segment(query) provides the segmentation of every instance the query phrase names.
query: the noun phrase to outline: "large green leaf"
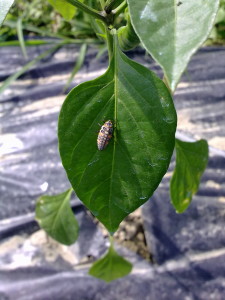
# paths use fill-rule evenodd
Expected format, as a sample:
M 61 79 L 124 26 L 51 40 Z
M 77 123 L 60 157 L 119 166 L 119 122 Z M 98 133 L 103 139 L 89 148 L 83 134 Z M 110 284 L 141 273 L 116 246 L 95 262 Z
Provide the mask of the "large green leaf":
M 92 81 L 86 82 L 73 89 L 68 95 L 62 107 L 59 118 L 58 133 L 60 154 L 69 179 L 77 195 L 92 212 L 107 228 L 110 232 L 114 232 L 123 218 L 147 201 L 159 184 L 168 167 L 174 147 L 176 123 L 176 114 L 172 99 L 168 90 L 163 82 L 153 73 L 141 65 L 127 58 L 118 48 L 116 39 L 114 55 L 109 68 L 104 75 Z M 105 150 L 99 151 L 96 144 L 98 127 L 103 121 L 112 120 L 114 127 L 114 136 Z
M 70 4 L 64 0 L 48 0 L 49 3 L 62 15 L 64 19 L 68 21 L 72 19 L 74 16 L 76 12 L 76 7 Z
M 0 26 L 1 26 L 10 8 L 14 2 L 14 0 L 0 0 Z
M 36 207 L 36 219 L 41 227 L 53 238 L 59 242 L 66 245 L 70 245 L 74 243 L 78 237 L 78 233 L 79 227 L 72 210 L 70 206 L 70 201 L 72 189 L 70 189 L 63 193 L 53 196 L 43 196 L 39 198 Z
M 180 141 L 181 140 L 176 139 L 176 145 L 175 143 L 176 153 L 176 165 L 170 184 L 170 192 L 172 203 L 177 212 L 180 213 L 184 212 L 188 207 L 192 199 L 192 196 L 197 192 L 199 185 L 201 177 L 207 165 L 208 161 L 208 145 L 205 140 L 201 140 L 193 143 Z
M 123 257 L 119 256 L 112 246 L 110 246 L 110 247 L 107 254 L 102 258 L 95 262 L 92 266 L 89 271 L 89 274 L 93 276 L 103 280 L 107 282 L 110 282 L 116 279 L 123 277 L 127 275 L 131 272 L 132 268 L 132 264 L 123 258 Z
M 129 9 L 133 26 L 136 32 L 146 49 L 161 66 L 164 71 L 171 89 L 174 90 L 184 69 L 185 69 L 190 58 L 193 54 L 201 45 L 205 40 L 209 34 L 213 24 L 219 4 L 219 0 L 183 0 L 179 1 L 169 0 L 128 0 Z

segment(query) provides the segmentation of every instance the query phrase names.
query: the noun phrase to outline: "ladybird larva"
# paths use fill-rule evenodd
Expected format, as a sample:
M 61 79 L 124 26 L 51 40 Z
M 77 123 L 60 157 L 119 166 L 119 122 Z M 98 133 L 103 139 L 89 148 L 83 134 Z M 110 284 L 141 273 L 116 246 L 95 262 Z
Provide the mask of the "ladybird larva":
M 104 150 L 108 144 L 110 139 L 112 138 L 113 130 L 113 125 L 111 120 L 109 120 L 105 122 L 101 128 L 98 134 L 97 143 L 98 150 Z

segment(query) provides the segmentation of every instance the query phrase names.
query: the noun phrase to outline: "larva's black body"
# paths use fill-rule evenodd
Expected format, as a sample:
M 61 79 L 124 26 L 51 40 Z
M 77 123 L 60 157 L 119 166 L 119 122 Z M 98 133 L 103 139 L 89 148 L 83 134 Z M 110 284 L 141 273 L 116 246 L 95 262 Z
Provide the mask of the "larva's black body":
M 104 123 L 100 130 L 98 134 L 97 143 L 98 150 L 104 150 L 108 144 L 110 139 L 112 138 L 113 130 L 113 126 L 112 121 L 108 120 L 108 121 Z

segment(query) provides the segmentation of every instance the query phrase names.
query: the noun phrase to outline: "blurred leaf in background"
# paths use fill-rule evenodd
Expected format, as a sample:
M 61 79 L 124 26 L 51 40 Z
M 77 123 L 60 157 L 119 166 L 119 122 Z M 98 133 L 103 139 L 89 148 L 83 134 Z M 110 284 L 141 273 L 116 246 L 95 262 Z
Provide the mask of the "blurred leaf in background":
M 49 3 L 62 15 L 65 20 L 69 21 L 73 18 L 76 13 L 76 7 L 68 3 L 63 0 L 48 0 Z
M 62 0 L 49 0 L 50 4 L 45 0 L 29 0 L 25 2 L 21 0 L 18 0 L 10 10 L 3 25 L 0 29 L 0 46 L 20 46 L 24 57 L 27 62 L 20 70 L 5 80 L 0 87 L 0 93 L 2 93 L 8 86 L 33 65 L 43 58 L 44 56 L 50 52 L 46 51 L 44 52 L 30 61 L 26 46 L 32 46 L 46 44 L 51 44 L 55 46 L 48 50 L 50 51 L 54 51 L 54 49 L 66 44 L 77 44 L 82 45 L 80 55 L 78 61 L 75 62 L 75 66 L 71 76 L 65 88 L 67 88 L 70 82 L 83 64 L 88 44 L 92 44 L 98 46 L 98 53 L 97 57 L 100 57 L 104 49 L 104 39 L 99 39 L 99 27 L 93 27 L 93 18 L 72 6 Z M 85 2 L 96 9 L 100 9 L 100 3 L 92 0 L 80 0 L 81 2 Z
M 210 34 L 209 38 L 206 43 L 206 45 L 219 44 L 224 45 L 225 43 L 225 0 L 220 0 L 220 5 L 215 22 L 215 24 Z
M 50 36 L 49 34 L 57 33 L 58 35 L 63 37 L 80 38 L 88 37 L 93 38 L 97 38 L 95 33 L 91 25 L 90 17 L 79 10 L 77 10 L 71 4 L 72 9 L 68 10 L 68 7 L 65 6 L 67 9 L 62 13 L 64 17 L 61 16 L 57 10 L 45 0 L 34 1 L 30 0 L 25 1 L 17 0 L 15 4 L 10 10 L 3 25 L 0 29 L 0 42 L 5 41 L 15 40 L 17 33 L 16 25 L 19 18 L 22 20 L 24 33 L 25 36 L 33 37 L 38 36 Z M 56 9 L 59 8 L 58 5 L 54 5 Z M 49 0 L 50 2 L 54 2 L 54 0 Z

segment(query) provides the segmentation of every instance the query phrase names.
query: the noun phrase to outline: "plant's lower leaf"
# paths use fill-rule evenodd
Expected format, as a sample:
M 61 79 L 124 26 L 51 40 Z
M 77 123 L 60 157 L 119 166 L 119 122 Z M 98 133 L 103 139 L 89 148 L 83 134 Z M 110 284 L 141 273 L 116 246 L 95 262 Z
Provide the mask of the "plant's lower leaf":
M 206 141 L 202 140 L 195 142 L 184 142 L 180 140 L 176 139 L 176 165 L 170 184 L 170 190 L 171 200 L 176 212 L 181 213 L 187 209 L 190 204 L 193 195 L 197 192 L 199 185 L 201 177 L 207 165 L 208 161 L 208 145 Z
M 69 179 L 77 195 L 92 212 L 107 228 L 110 232 L 114 232 L 123 218 L 147 201 L 159 184 L 168 167 L 174 147 L 176 124 L 176 113 L 170 93 L 163 82 L 153 73 L 141 65 L 127 58 L 118 47 L 116 39 L 115 41 L 114 56 L 107 72 L 102 76 L 92 81 L 86 82 L 73 89 L 68 95 L 62 107 L 59 118 L 58 130 L 60 154 Z M 112 120 L 114 128 L 113 136 L 108 145 L 102 152 L 97 149 L 97 132 L 99 128 L 98 124 L 108 120 Z
M 123 257 L 119 256 L 112 246 L 110 246 L 110 247 L 107 254 L 102 258 L 96 261 L 92 266 L 89 271 L 89 274 L 95 277 L 105 281 L 110 282 L 116 279 L 123 277 L 127 275 L 131 272 L 132 268 L 132 264 L 123 258 Z
M 79 227 L 72 210 L 70 206 L 70 201 L 72 189 L 70 189 L 63 193 L 53 196 L 43 196 L 39 198 L 36 207 L 36 219 L 41 227 L 54 239 L 63 244 L 67 245 L 71 245 L 77 240 L 78 236 Z

